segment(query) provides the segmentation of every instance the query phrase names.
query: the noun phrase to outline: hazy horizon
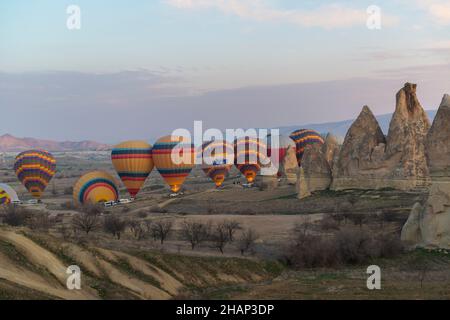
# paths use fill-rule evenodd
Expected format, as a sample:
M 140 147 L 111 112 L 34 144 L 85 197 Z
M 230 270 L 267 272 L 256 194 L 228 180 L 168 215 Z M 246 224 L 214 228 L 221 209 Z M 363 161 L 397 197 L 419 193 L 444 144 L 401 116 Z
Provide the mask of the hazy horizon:
M 376 115 L 393 113 L 395 105 L 395 93 L 407 82 L 418 83 L 418 97 L 425 109 L 437 109 L 444 93 L 450 93 L 450 44 L 448 40 L 450 23 L 450 5 L 444 0 L 378 1 L 381 12 L 382 30 L 369 30 L 366 25 L 367 9 L 373 1 L 304 1 L 299 3 L 283 0 L 222 1 L 216 0 L 164 0 L 130 5 L 125 1 L 81 1 L 57 3 L 47 0 L 31 3 L 19 0 L 0 4 L 0 107 L 10 120 L 1 122 L 0 135 L 9 133 L 15 136 L 57 140 L 93 140 L 108 143 L 131 139 L 150 139 L 167 134 L 177 128 L 192 128 L 193 120 L 203 120 L 204 127 L 227 128 L 272 127 L 341 121 L 356 118 L 363 105 L 369 105 Z M 68 30 L 66 7 L 71 4 L 79 5 L 81 12 L 81 30 Z

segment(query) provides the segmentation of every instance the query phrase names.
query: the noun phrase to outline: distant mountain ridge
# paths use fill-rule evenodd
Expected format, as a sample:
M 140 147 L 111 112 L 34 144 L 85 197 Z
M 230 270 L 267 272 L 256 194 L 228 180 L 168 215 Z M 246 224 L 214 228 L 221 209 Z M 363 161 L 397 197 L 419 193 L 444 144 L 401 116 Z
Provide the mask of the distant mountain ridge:
M 296 130 L 302 128 L 315 130 L 322 134 L 333 133 L 341 142 L 345 137 L 346 133 L 355 119 L 346 120 L 337 122 L 332 122 L 317 124 L 311 124 L 299 125 L 287 126 L 279 127 L 280 133 L 287 135 Z M 384 134 L 387 135 L 392 114 L 384 114 L 376 116 L 376 118 Z M 436 114 L 437 110 L 425 110 L 431 122 L 432 122 Z
M 4 135 L 0 136 L 0 152 L 19 152 L 35 148 L 48 150 L 49 151 L 103 151 L 111 149 L 110 145 L 88 140 L 76 142 L 70 141 L 65 141 L 61 142 L 50 140 L 39 139 L 31 138 L 21 138 L 15 137 L 9 134 Z

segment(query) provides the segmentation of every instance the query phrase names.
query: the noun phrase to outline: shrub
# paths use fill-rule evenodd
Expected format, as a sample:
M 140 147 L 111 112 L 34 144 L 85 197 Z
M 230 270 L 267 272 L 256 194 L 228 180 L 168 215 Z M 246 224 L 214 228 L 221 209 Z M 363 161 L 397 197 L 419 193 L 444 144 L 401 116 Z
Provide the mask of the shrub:
M 153 206 L 150 208 L 150 212 L 157 213 L 167 213 L 167 210 L 156 205 L 157 206 Z
M 30 229 L 35 230 L 48 231 L 49 228 L 54 225 L 55 220 L 52 220 L 47 212 L 38 212 L 40 213 L 35 213 L 31 214 L 27 220 L 27 226 L 31 227 L 30 228 Z
M 393 257 L 401 253 L 403 249 L 401 242 L 398 236 L 386 233 L 382 234 L 374 235 L 371 230 L 358 228 L 347 228 L 337 231 L 331 236 L 325 237 L 312 234 L 300 228 L 296 228 L 294 232 L 293 242 L 287 249 L 287 253 L 285 257 L 287 263 L 297 268 L 332 267 L 339 265 L 355 265 L 367 263 L 374 258 Z
M 253 253 L 256 240 L 259 238 L 258 234 L 252 229 L 247 229 L 242 232 L 242 233 L 239 239 L 238 240 L 238 246 L 241 253 L 241 255 L 243 255 L 247 252 L 249 252 Z
M 115 237 L 120 240 L 122 232 L 124 231 L 127 225 L 127 223 L 125 220 L 118 217 L 114 215 L 110 215 L 105 217 L 103 223 L 103 227 L 104 231 L 110 233 Z
M 201 242 L 206 241 L 209 237 L 210 232 L 211 228 L 211 224 L 209 223 L 205 224 L 205 223 L 198 222 L 185 220 L 182 224 L 182 229 L 181 231 L 183 239 L 191 244 L 191 249 L 194 250 L 196 246 L 198 246 Z
M 30 216 L 30 212 L 27 209 L 12 205 L 8 205 L 3 207 L 3 223 L 4 223 L 11 226 L 23 226 L 26 224 L 27 220 Z
M 141 210 L 137 212 L 137 217 L 141 218 L 145 218 L 149 215 L 148 214 L 145 210 Z

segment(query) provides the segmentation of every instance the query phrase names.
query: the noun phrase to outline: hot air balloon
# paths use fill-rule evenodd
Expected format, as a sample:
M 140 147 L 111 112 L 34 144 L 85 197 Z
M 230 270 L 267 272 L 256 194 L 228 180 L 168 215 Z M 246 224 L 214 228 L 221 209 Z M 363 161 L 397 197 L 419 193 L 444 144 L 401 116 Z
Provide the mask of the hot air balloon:
M 19 199 L 16 192 L 8 185 L 3 183 L 0 183 L 0 205 L 4 205 L 14 203 L 12 202 L 17 202 L 20 200 Z
M 295 151 L 296 146 L 293 140 L 287 136 L 283 135 L 279 135 L 273 136 L 270 134 L 266 136 L 267 151 L 267 155 L 271 158 L 272 165 L 273 164 L 279 168 L 277 175 L 281 177 L 281 169 L 280 165 L 284 160 L 289 149 L 294 149 Z M 272 139 L 278 139 L 278 146 L 272 146 Z M 278 159 L 274 156 L 277 155 Z
M 244 137 L 235 140 L 235 164 L 238 169 L 244 175 L 246 179 L 249 184 L 253 183 L 256 177 L 262 166 L 267 160 L 267 148 L 264 142 L 256 138 L 250 137 Z
M 73 197 L 75 204 L 81 205 L 89 203 L 93 204 L 112 201 L 117 201 L 119 195 L 116 182 L 114 178 L 108 173 L 103 171 L 93 171 L 84 175 L 78 180 L 74 186 Z
M 202 147 L 202 154 L 203 158 L 202 165 L 202 169 L 208 177 L 212 179 L 217 187 L 220 187 L 228 174 L 233 164 L 234 158 L 234 149 L 233 145 L 225 141 L 219 140 L 221 141 L 212 141 L 204 143 Z
M 32 195 L 36 199 L 40 200 L 42 194 L 50 181 L 55 174 L 56 170 L 56 160 L 50 153 L 44 150 L 30 150 L 21 153 L 16 157 L 14 169 L 18 178 L 25 187 Z
M 194 147 L 187 138 L 178 136 L 166 136 L 159 139 L 154 145 L 152 150 L 153 160 L 158 171 L 169 186 L 173 193 L 177 193 L 181 188 L 182 185 L 194 166 L 195 154 Z
M 119 144 L 114 147 L 111 153 L 111 157 L 113 165 L 118 174 L 128 191 L 131 197 L 134 199 L 152 170 L 154 166 L 152 155 L 152 150 L 151 145 L 143 141 L 128 141 Z
M 295 142 L 296 146 L 296 153 L 298 165 L 300 168 L 303 154 L 306 146 L 312 144 L 318 143 L 323 144 L 324 142 L 323 138 L 321 137 L 319 133 L 313 130 L 307 129 L 301 129 L 291 133 L 290 138 Z

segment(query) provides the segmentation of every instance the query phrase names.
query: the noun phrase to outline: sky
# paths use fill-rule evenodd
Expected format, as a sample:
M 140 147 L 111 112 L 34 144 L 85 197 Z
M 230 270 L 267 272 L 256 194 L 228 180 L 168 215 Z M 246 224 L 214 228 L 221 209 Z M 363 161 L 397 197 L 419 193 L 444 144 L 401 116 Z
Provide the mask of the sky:
M 418 83 L 418 97 L 426 109 L 436 109 L 444 93 L 450 93 L 450 0 L 384 0 L 332 1 L 310 0 L 300 1 L 278 0 L 196 0 L 108 1 L 104 0 L 38 1 L 0 1 L 0 111 L 2 115 L 0 134 L 63 140 L 95 140 L 110 143 L 131 139 L 153 140 L 178 128 L 192 129 L 194 120 L 203 120 L 205 128 L 271 127 L 345 120 L 356 117 L 364 104 L 369 105 L 375 114 L 394 112 L 395 94 L 407 81 Z M 380 9 L 381 29 L 367 28 L 368 8 L 374 5 Z M 67 21 L 73 15 L 66 10 L 71 4 L 80 8 L 80 29 L 68 30 Z

